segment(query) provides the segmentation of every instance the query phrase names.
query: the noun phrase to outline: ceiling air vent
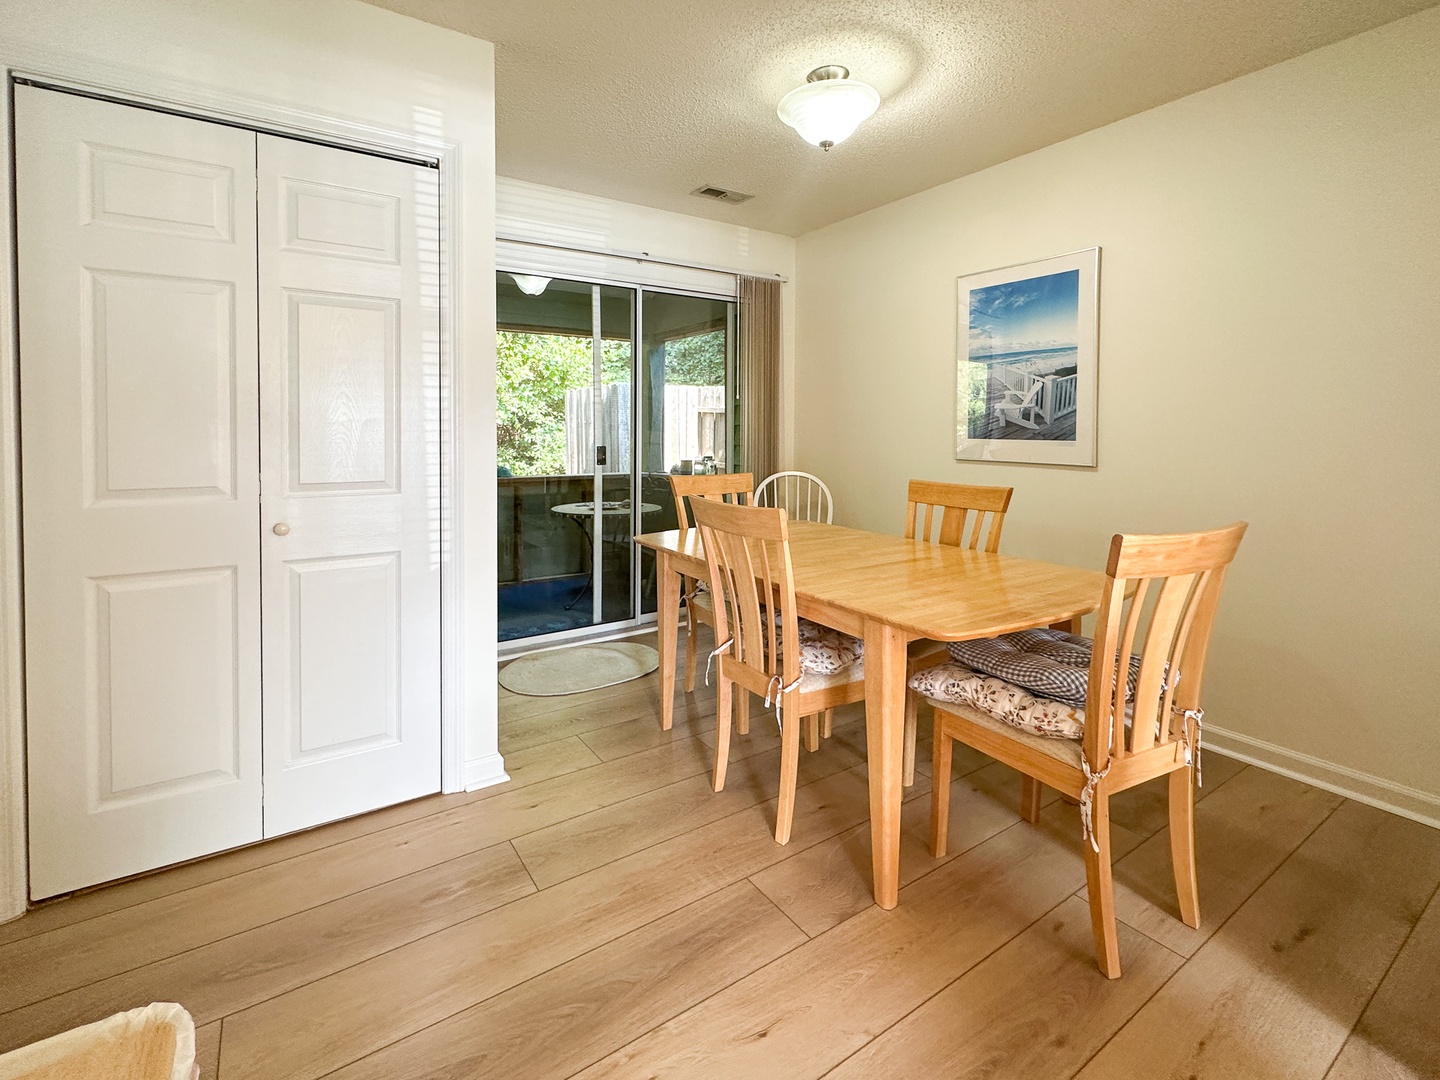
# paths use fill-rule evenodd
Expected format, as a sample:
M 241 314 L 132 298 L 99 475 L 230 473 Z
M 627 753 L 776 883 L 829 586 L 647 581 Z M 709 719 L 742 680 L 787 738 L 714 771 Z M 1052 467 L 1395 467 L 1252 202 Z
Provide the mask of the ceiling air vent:
M 742 203 L 754 197 L 752 195 L 729 190 L 708 184 L 695 190 L 690 194 L 713 200 L 735 204 Z

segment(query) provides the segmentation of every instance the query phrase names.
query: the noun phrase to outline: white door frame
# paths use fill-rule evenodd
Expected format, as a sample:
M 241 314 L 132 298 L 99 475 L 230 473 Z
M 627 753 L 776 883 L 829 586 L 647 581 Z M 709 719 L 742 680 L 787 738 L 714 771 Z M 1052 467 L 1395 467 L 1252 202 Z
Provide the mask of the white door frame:
M 438 162 L 440 188 L 441 462 L 441 552 L 441 771 L 443 792 L 464 791 L 464 752 L 462 604 L 463 494 L 461 427 L 457 422 L 464 366 L 453 362 L 461 352 L 461 265 L 459 260 L 461 156 L 459 145 L 420 134 L 379 128 L 288 104 L 220 92 L 208 87 L 50 52 L 9 50 L 0 57 L 4 118 L 0 126 L 0 360 L 0 923 L 25 911 L 28 892 L 25 783 L 24 658 L 18 408 L 18 315 L 15 296 L 16 245 L 12 213 L 13 133 L 8 119 L 13 111 L 13 79 L 22 78 L 144 107 L 158 108 L 280 135 L 317 140 L 343 148 Z

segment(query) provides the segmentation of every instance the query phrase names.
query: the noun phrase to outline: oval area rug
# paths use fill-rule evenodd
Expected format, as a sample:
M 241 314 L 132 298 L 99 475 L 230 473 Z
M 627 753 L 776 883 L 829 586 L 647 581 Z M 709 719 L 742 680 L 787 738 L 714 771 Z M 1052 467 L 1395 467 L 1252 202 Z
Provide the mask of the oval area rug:
M 657 669 L 659 661 L 658 652 L 649 646 L 625 641 L 581 646 L 539 653 L 517 659 L 499 670 L 499 683 L 514 693 L 529 696 L 559 696 L 583 692 L 639 678 Z

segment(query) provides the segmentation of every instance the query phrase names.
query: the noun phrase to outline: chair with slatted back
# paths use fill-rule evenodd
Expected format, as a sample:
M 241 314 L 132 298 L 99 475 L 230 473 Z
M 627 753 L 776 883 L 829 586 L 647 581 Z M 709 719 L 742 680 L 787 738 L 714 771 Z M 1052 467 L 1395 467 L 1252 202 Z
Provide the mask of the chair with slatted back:
M 1194 837 L 1194 783 L 1199 778 L 1203 675 L 1216 610 L 1226 575 L 1247 527 L 1243 522 L 1215 531 L 1173 535 L 1117 535 L 1112 539 L 1088 668 L 1081 664 L 1083 708 L 1046 699 L 1016 685 L 950 665 L 917 674 L 910 685 L 925 687 L 935 709 L 932 791 L 932 848 L 937 857 L 946 853 L 952 742 L 961 741 L 1076 799 L 1080 804 L 1090 908 L 1099 966 L 1108 978 L 1120 976 L 1111 862 L 1109 802 L 1113 794 L 1168 774 L 1170 846 L 1181 919 L 1192 928 L 1200 925 Z M 1016 677 L 1034 675 L 1021 664 Z
M 745 504 L 752 502 L 755 481 L 752 473 L 671 475 L 670 480 L 679 529 L 689 529 L 692 521 L 689 508 L 701 499 L 729 501 Z M 686 597 L 687 627 L 684 688 L 687 694 L 695 690 L 698 661 L 698 625 L 702 623 L 714 629 L 714 614 L 710 595 L 690 579 L 683 579 L 682 590 Z
M 990 553 L 998 552 L 1004 521 L 1014 488 L 968 485 L 911 479 L 908 486 L 908 502 L 905 537 L 979 550 L 984 536 L 983 550 Z M 908 690 L 906 695 L 903 773 L 905 787 L 914 783 L 918 697 Z M 921 668 L 943 660 L 947 655 L 944 644 L 923 639 L 910 643 L 907 678 Z
M 811 750 L 818 744 L 817 712 L 865 699 L 863 660 L 860 640 L 797 618 L 787 513 L 781 508 L 762 508 L 698 500 L 691 507 L 706 555 L 718 642 L 717 729 L 714 790 L 723 790 L 730 743 L 731 688 L 772 701 L 781 727 L 781 775 L 775 834 L 779 844 L 788 843 L 793 818 L 802 722 Z
M 833 523 L 833 500 L 829 487 L 818 477 L 802 471 L 783 471 L 770 475 L 758 485 L 754 494 L 754 505 L 785 508 L 790 521 L 805 521 Z

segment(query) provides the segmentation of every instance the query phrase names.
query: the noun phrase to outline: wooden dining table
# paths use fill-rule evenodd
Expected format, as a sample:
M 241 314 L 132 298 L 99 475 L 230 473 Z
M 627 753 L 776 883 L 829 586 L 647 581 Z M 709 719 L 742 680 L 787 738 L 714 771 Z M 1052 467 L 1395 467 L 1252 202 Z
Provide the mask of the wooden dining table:
M 824 524 L 796 521 L 788 524 L 798 615 L 863 639 L 873 887 L 876 904 L 888 910 L 898 903 L 903 766 L 903 735 L 908 643 L 917 639 L 952 641 L 989 637 L 1016 630 L 1067 623 L 1097 608 L 1105 579 L 1100 572 Z M 657 566 L 661 727 L 669 730 L 673 715 L 681 577 L 709 578 L 699 532 L 694 528 L 637 535 L 636 543 L 656 554 Z

